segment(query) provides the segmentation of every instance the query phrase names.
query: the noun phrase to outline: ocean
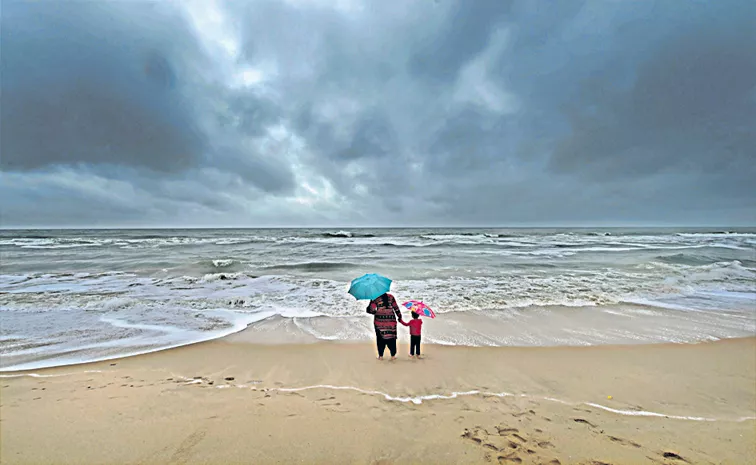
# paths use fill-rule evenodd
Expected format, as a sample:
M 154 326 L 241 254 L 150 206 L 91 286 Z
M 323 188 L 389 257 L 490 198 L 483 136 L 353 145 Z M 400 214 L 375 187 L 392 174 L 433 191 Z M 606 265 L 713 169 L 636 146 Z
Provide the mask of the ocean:
M 366 301 L 356 301 L 347 292 L 350 280 L 371 271 L 393 278 L 392 291 L 399 301 L 424 300 L 438 315 L 424 325 L 424 343 L 476 346 L 574 346 L 604 344 L 689 343 L 756 335 L 756 228 L 724 229 L 487 229 L 355 229 L 346 231 L 315 229 L 12 230 L 0 231 L 0 370 L 30 369 L 91 361 L 147 352 L 218 338 L 245 329 L 262 342 L 365 341 L 374 339 L 371 316 L 365 313 Z M 400 343 L 409 338 L 400 328 Z

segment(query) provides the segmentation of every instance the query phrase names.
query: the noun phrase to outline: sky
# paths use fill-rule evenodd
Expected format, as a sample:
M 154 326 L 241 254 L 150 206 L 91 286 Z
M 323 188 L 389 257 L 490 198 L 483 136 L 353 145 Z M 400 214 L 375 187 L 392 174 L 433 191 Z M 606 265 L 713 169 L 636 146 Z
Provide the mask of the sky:
M 224 227 L 714 225 L 756 225 L 756 7 L 752 0 L 671 1 L 373 0 L 209 0 L 32 2 L 3 0 L 0 27 L 0 227 Z

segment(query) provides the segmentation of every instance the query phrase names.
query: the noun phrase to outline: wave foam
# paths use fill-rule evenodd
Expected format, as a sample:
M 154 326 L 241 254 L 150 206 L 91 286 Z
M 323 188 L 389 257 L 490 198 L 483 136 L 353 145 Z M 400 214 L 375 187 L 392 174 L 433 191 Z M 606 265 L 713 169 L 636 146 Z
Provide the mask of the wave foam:
M 82 372 L 76 372 L 53 374 L 24 373 L 4 374 L 0 374 L 0 378 L 13 378 L 22 377 L 45 378 L 57 377 L 68 376 L 73 375 L 81 373 L 102 373 L 102 370 L 86 370 Z
M 577 402 L 567 401 L 550 397 L 525 394 L 515 394 L 507 392 L 494 392 L 482 390 L 454 391 L 448 394 L 428 394 L 416 396 L 406 396 L 394 395 L 381 391 L 361 388 L 354 386 L 344 386 L 323 384 L 291 388 L 280 387 L 268 388 L 259 388 L 255 386 L 222 384 L 214 387 L 218 389 L 222 389 L 231 387 L 246 388 L 253 390 L 284 392 L 298 392 L 321 389 L 323 390 L 350 391 L 368 395 L 379 396 L 388 401 L 419 405 L 426 401 L 445 400 L 453 400 L 461 397 L 470 396 L 495 397 L 512 397 L 531 398 L 568 405 L 577 406 L 583 405 L 601 409 L 608 412 L 625 416 L 639 416 L 688 421 L 705 421 L 710 422 L 719 421 L 742 422 L 756 419 L 756 416 L 746 416 L 733 419 L 729 418 L 715 418 L 690 415 L 673 415 L 649 411 L 616 409 L 592 402 Z
M 233 273 L 212 273 L 206 274 L 202 277 L 201 281 L 206 282 L 212 282 L 222 280 L 235 280 L 247 278 L 252 279 L 255 278 L 244 273 L 238 272 Z

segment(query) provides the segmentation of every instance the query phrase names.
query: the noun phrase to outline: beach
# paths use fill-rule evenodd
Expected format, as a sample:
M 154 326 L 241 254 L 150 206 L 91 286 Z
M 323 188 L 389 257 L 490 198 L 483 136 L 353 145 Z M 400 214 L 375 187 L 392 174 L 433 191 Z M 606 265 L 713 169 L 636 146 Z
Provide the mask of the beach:
M 373 345 L 363 343 L 262 344 L 256 332 L 244 331 L 221 339 L 127 358 L 22 372 L 3 372 L 0 383 L 0 461 L 4 464 L 57 463 L 331 463 L 526 463 L 559 464 L 712 463 L 745 464 L 756 462 L 756 337 L 695 344 L 615 345 L 584 347 L 485 347 L 424 346 L 425 360 L 407 358 L 407 341 L 400 337 L 399 360 L 377 362 Z

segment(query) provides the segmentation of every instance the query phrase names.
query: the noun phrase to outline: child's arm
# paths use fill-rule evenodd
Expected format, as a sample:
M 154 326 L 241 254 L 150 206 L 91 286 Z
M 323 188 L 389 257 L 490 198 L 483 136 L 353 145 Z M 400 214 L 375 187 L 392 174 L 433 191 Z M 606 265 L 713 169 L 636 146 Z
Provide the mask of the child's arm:
M 410 324 L 406 322 L 404 322 L 400 317 L 399 321 L 402 325 L 406 326 L 410 326 Z

